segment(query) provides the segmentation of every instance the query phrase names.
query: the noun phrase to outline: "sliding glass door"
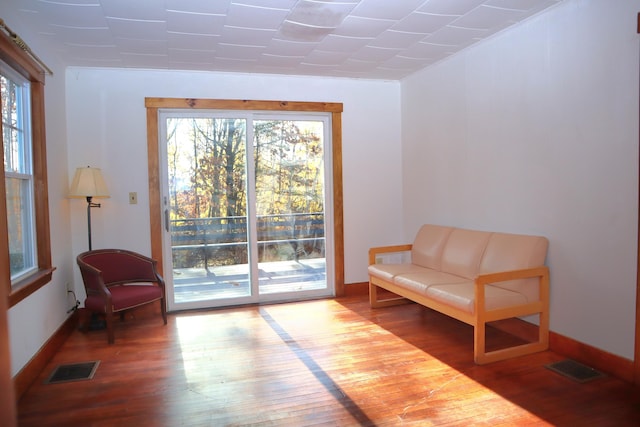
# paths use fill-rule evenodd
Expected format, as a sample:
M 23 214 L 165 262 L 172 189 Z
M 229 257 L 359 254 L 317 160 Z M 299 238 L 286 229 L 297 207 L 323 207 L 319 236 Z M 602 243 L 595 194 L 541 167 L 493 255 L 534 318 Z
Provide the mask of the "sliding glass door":
M 331 205 L 327 169 L 330 165 L 328 131 L 330 118 L 326 115 L 270 115 L 242 112 L 202 112 L 167 110 L 160 113 L 160 135 L 163 172 L 162 194 L 165 225 L 163 236 L 164 266 L 171 266 L 171 275 L 165 270 L 169 310 L 308 298 L 333 295 L 331 253 L 326 252 L 331 246 L 331 213 L 325 208 Z

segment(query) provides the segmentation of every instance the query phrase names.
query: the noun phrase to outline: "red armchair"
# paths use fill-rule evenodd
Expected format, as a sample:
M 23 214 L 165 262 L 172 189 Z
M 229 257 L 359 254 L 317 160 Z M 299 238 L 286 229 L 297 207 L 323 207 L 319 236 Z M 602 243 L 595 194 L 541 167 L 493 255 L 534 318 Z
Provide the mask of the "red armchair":
M 157 261 L 137 253 L 131 251 L 119 249 L 100 249 L 82 253 L 77 256 L 77 262 L 81 272 L 87 296 L 85 300 L 85 308 L 92 312 L 105 314 L 109 345 L 114 343 L 113 314 L 119 312 L 122 316 L 126 310 L 159 301 L 164 324 L 167 324 L 164 281 L 157 271 L 156 267 Z

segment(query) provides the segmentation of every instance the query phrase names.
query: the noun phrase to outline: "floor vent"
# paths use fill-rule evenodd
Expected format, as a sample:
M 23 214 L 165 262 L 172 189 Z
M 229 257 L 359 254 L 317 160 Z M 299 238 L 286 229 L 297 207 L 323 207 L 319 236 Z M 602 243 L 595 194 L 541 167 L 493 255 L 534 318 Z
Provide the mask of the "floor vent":
M 49 377 L 45 382 L 45 384 L 52 384 L 92 379 L 100 361 L 92 361 L 88 362 L 61 365 L 57 366 Z
M 568 359 L 565 360 L 546 365 L 545 367 L 553 371 L 580 383 L 584 383 L 595 379 L 604 377 L 606 375 L 590 367 L 575 361 Z

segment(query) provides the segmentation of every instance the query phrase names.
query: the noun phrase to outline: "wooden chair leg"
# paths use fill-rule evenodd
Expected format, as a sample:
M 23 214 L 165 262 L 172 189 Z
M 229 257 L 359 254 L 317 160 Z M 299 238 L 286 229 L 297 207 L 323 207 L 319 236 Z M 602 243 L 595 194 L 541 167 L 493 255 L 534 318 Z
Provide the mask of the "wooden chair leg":
M 165 325 L 167 324 L 167 316 L 166 309 L 165 298 L 161 298 L 160 300 L 161 310 L 162 317 Z
M 108 338 L 108 344 L 113 344 L 114 342 L 114 334 L 113 317 L 113 313 L 106 313 L 105 319 L 106 321 L 106 326 Z

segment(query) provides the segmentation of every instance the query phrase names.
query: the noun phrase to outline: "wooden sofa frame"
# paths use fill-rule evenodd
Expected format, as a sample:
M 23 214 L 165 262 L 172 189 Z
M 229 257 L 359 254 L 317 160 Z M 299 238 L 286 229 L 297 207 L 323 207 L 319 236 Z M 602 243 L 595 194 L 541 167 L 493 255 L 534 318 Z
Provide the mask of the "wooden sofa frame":
M 375 276 L 369 276 L 369 292 L 370 304 L 372 308 L 386 307 L 406 303 L 410 300 L 473 326 L 474 330 L 474 361 L 478 364 L 485 364 L 546 350 L 549 345 L 549 270 L 545 265 L 540 267 L 478 275 L 475 279 L 475 307 L 474 315 L 458 309 Z M 539 313 L 538 341 L 487 352 L 485 335 L 488 322 L 530 315 Z M 484 287 L 488 284 L 511 280 L 537 277 L 539 281 L 539 300 L 525 304 L 494 310 L 485 310 L 485 298 Z M 369 265 L 374 264 L 378 255 L 388 253 L 411 251 L 413 244 L 408 244 L 371 248 L 369 252 Z M 378 293 L 378 288 L 382 288 L 399 296 L 379 300 Z

